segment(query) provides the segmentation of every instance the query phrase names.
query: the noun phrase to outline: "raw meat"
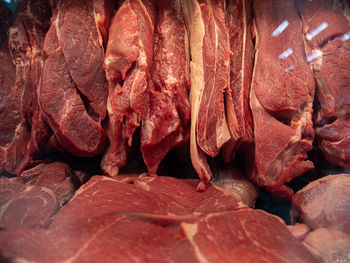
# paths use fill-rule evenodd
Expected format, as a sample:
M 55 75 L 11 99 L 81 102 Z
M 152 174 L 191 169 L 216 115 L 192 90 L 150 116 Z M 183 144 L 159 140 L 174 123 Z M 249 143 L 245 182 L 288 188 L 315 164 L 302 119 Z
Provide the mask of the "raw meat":
M 313 163 L 307 159 L 307 152 L 311 150 L 314 133 L 311 119 L 313 111 L 312 106 L 314 95 L 314 81 L 312 73 L 304 57 L 304 44 L 302 34 L 302 24 L 294 7 L 293 1 L 289 0 L 268 1 L 256 0 L 253 5 L 255 18 L 256 44 L 255 60 L 250 98 L 250 104 L 253 114 L 255 145 L 251 175 L 252 179 L 272 193 L 280 197 L 291 198 L 294 192 L 284 184 L 313 168 Z M 281 34 L 275 34 L 286 20 L 289 24 Z
M 101 217 L 93 217 L 89 219 L 94 223 L 92 227 L 83 224 L 76 228 L 71 228 L 69 224 L 65 225 L 61 224 L 58 228 L 46 230 L 38 229 L 34 230 L 28 229 L 24 229 L 20 231 L 4 231 L 0 232 L 0 259 L 9 261 L 13 261 L 48 262 L 100 262 L 102 257 L 104 262 L 198 262 L 194 254 L 194 250 L 187 239 L 181 236 L 177 231 L 165 228 L 149 222 L 145 222 L 133 217 L 128 217 L 121 215 L 109 215 Z
M 27 186 L 37 186 L 46 187 L 52 190 L 55 194 L 58 202 L 61 207 L 71 199 L 78 184 L 78 181 L 70 168 L 67 164 L 60 162 L 53 162 L 55 163 L 44 164 L 40 164 L 35 167 L 25 171 L 21 173 L 20 178 Z
M 253 35 L 252 31 L 253 25 L 253 18 L 251 12 L 252 0 L 241 0 L 237 1 L 231 0 L 227 2 L 226 23 L 229 33 L 230 47 L 233 53 L 230 60 L 230 71 L 228 88 L 225 94 L 225 99 L 227 122 L 231 137 L 229 144 L 232 151 L 224 152 L 225 159 L 229 160 L 233 158 L 236 150 L 245 147 L 247 143 L 253 143 L 253 125 L 251 113 L 249 105 L 249 95 L 251 83 L 254 55 Z
M 190 35 L 190 50 L 191 56 L 190 67 L 191 93 L 190 91 L 191 117 L 190 146 L 192 163 L 202 181 L 198 187 L 199 190 L 204 190 L 212 175 L 206 159 L 206 154 L 212 157 L 217 156 L 221 148 L 230 138 L 230 134 L 227 126 L 225 114 L 223 94 L 228 86 L 229 66 L 231 53 L 229 43 L 228 31 L 225 24 L 225 1 L 221 0 L 185 0 L 183 4 L 184 12 L 188 26 Z
M 157 2 L 157 25 L 154 37 L 154 48 L 153 67 L 151 73 L 151 80 L 149 83 L 149 103 L 141 127 L 141 149 L 149 174 L 152 175 L 156 174 L 159 163 L 172 148 L 183 145 L 189 140 L 190 116 L 191 113 L 188 95 L 190 87 L 189 78 L 189 56 L 188 35 L 181 6 L 180 0 L 166 0 Z
M 303 241 L 307 235 L 310 231 L 309 227 L 305 224 L 298 223 L 295 225 L 287 225 L 287 229 L 293 234 L 293 236 L 297 238 L 298 240 Z
M 309 250 L 313 254 L 322 262 L 328 263 L 349 262 L 350 248 L 350 237 L 341 232 L 337 230 L 333 230 L 322 228 L 320 228 L 315 230 L 308 234 L 303 243 Z
M 241 199 L 243 203 L 251 207 L 254 207 L 257 198 L 259 193 L 258 187 L 252 182 L 237 168 L 230 164 L 217 163 L 213 165 L 213 177 L 211 183 L 219 187 L 223 188 L 237 195 Z
M 348 1 L 331 0 L 311 1 L 299 1 L 299 9 L 301 13 L 304 28 L 303 28 L 307 45 L 306 53 L 310 61 L 317 83 L 316 95 L 320 105 L 316 112 L 316 132 L 318 144 L 324 155 L 327 160 L 336 165 L 348 170 L 350 169 L 350 152 L 349 148 L 350 142 L 350 68 L 350 19 L 349 10 L 350 6 Z
M 132 137 L 136 129 L 139 125 L 146 112 L 148 97 L 147 93 L 150 76 L 149 71 L 152 67 L 153 53 L 153 37 L 156 12 L 153 0 L 125 0 L 113 18 L 109 31 L 109 36 L 104 64 L 106 71 L 108 82 L 108 98 L 107 107 L 109 120 L 106 128 L 109 140 L 109 145 L 101 163 L 101 167 L 104 172 L 112 176 L 119 174 L 119 169 L 126 164 L 128 146 L 132 145 Z
M 182 223 L 180 227 L 182 233 L 188 238 L 195 250 L 197 258 L 202 262 L 318 262 L 314 256 L 287 230 L 283 221 L 277 217 L 266 213 L 260 210 L 246 209 L 242 209 L 235 211 L 207 214 L 189 223 Z
M 330 175 L 312 182 L 296 193 L 292 200 L 292 205 L 298 212 L 300 221 L 309 226 L 312 230 L 323 227 L 324 228 L 328 228 L 337 229 L 349 235 L 350 235 L 350 190 L 350 174 L 338 174 L 336 175 Z
M 4 80 L 4 85 L 0 88 L 3 91 L 0 99 L 1 109 L 1 126 L 0 159 L 2 159 L 0 170 L 4 169 L 8 172 L 14 174 L 18 174 L 25 169 L 28 165 L 32 164 L 33 159 L 38 159 L 42 153 L 46 151 L 48 147 L 42 147 L 44 142 L 48 141 L 51 134 L 42 120 L 37 97 L 37 88 L 41 80 L 41 76 L 43 60 L 43 55 L 42 48 L 44 36 L 48 29 L 51 12 L 51 7 L 47 1 L 40 1 L 26 0 L 18 4 L 16 11 L 16 18 L 9 32 L 9 47 L 13 63 L 15 66 L 15 73 L 7 48 L 3 48 L 1 59 L 1 73 Z
M 103 151 L 105 144 L 105 133 L 100 123 L 106 117 L 107 83 L 103 66 L 104 50 L 102 44 L 99 40 L 92 1 L 83 1 L 59 0 L 52 18 L 50 28 L 45 38 L 44 49 L 47 56 L 44 66 L 42 81 L 39 94 L 40 107 L 50 127 L 54 131 L 56 140 L 63 149 L 77 156 L 95 156 Z
M 238 198 L 237 196 L 222 189 L 212 186 L 202 193 L 196 191 L 195 185 L 198 184 L 198 180 L 182 180 L 168 177 L 150 178 L 144 178 L 125 180 L 119 180 L 120 175 L 115 179 L 103 176 L 94 176 L 76 192 L 73 198 L 61 211 L 55 218 L 52 226 L 63 224 L 63 223 L 78 226 L 90 216 L 100 216 L 110 214 L 116 214 L 125 213 L 133 215 L 138 215 L 147 218 L 167 222 L 175 222 L 196 217 L 203 213 L 207 213 L 211 211 L 225 211 L 240 208 L 245 206 Z
M 0 177 L 0 228 L 11 229 L 26 227 L 36 227 L 45 226 L 50 218 L 58 209 L 58 205 L 56 197 L 52 190 L 45 187 L 33 186 L 26 186 L 19 180 L 17 178 L 9 179 L 5 177 Z

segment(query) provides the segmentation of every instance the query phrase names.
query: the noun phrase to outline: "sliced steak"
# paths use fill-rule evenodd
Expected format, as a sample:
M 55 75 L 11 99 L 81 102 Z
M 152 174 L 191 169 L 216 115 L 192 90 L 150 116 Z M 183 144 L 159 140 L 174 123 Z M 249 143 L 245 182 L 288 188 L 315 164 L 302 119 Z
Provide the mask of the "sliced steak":
M 152 0 L 125 0 L 113 18 L 109 31 L 109 37 L 107 45 L 104 67 L 105 67 L 108 81 L 108 123 L 106 128 L 109 140 L 109 145 L 101 163 L 101 167 L 104 172 L 110 175 L 115 175 L 119 173 L 119 169 L 126 164 L 128 146 L 132 145 L 132 137 L 136 129 L 139 125 L 146 112 L 148 100 L 147 90 L 150 77 L 149 71 L 152 66 L 153 54 L 153 35 L 155 23 L 155 7 Z
M 58 210 L 58 205 L 56 197 L 52 190 L 45 187 L 33 186 L 26 186 L 19 180 L 17 178 L 9 179 L 5 177 L 0 177 L 0 228 L 11 229 L 26 227 L 38 227 L 45 226 L 50 218 Z
M 167 0 L 157 3 L 157 25 L 154 38 L 154 48 L 153 67 L 151 73 L 151 79 L 149 89 L 149 103 L 146 113 L 142 122 L 141 133 L 141 149 L 149 174 L 152 175 L 156 174 L 159 163 L 172 148 L 183 145 L 189 140 L 190 116 L 191 113 L 189 101 L 189 91 L 190 87 L 189 76 L 189 57 L 188 34 L 185 23 L 180 0 L 173 1 Z
M 296 193 L 292 200 L 292 205 L 298 212 L 299 220 L 309 226 L 312 230 L 323 227 L 324 228 L 328 228 L 337 229 L 349 235 L 350 235 L 350 187 L 350 174 L 339 174 L 335 175 L 330 175 L 312 182 Z
M 92 1 L 81 1 L 59 0 L 52 18 L 50 28 L 45 38 L 44 50 L 47 56 L 44 66 L 42 83 L 40 88 L 39 101 L 46 120 L 55 134 L 56 140 L 63 149 L 78 156 L 95 156 L 103 151 L 105 144 L 105 133 L 101 126 L 101 121 L 106 117 L 107 83 L 103 66 L 104 50 L 102 44 L 99 40 L 98 33 Z
M 255 18 L 256 44 L 255 62 L 250 97 L 250 104 L 253 114 L 255 143 L 254 156 L 254 162 L 252 166 L 251 178 L 271 192 L 280 197 L 291 198 L 293 191 L 284 184 L 313 168 L 313 163 L 308 160 L 307 152 L 311 150 L 314 133 L 312 126 L 312 106 L 314 95 L 314 81 L 312 73 L 304 58 L 304 46 L 303 37 L 300 33 L 302 29 L 302 24 L 294 7 L 294 2 L 290 0 L 286 1 L 268 1 L 256 0 L 253 5 Z M 278 32 L 285 24 L 289 24 L 282 32 Z
M 60 162 L 53 162 L 55 163 L 44 164 L 40 164 L 32 168 L 21 173 L 20 177 L 24 183 L 28 186 L 37 186 L 46 187 L 52 190 L 55 194 L 57 198 L 59 205 L 62 206 L 70 200 L 73 195 L 78 183 L 78 181 L 70 168 L 67 164 Z
M 50 139 L 50 131 L 42 119 L 38 103 L 37 93 L 37 89 L 40 84 L 43 61 L 43 54 L 42 49 L 44 37 L 49 27 L 49 21 L 51 14 L 51 7 L 47 1 L 40 1 L 26 0 L 17 5 L 14 24 L 9 31 L 9 47 L 13 63 L 15 66 L 15 79 L 13 79 L 13 66 L 7 49 L 2 50 L 2 55 L 0 59 L 5 59 L 6 63 L 1 63 L 4 84 L 1 88 L 1 106 L 2 110 L 1 127 L 1 148 L 3 163 L 0 167 L 13 174 L 18 174 L 22 171 L 36 159 L 40 159 L 49 147 L 41 147 Z
M 306 50 L 307 56 L 314 73 L 317 83 L 316 93 L 319 106 L 316 111 L 316 134 L 318 138 L 318 144 L 324 155 L 327 160 L 336 165 L 348 170 L 350 169 L 350 152 L 349 148 L 350 140 L 350 54 L 350 15 L 349 11 L 350 5 L 349 1 L 327 0 L 320 1 L 299 1 L 299 8 L 303 22 L 303 29 L 305 36 L 305 41 L 308 45 Z
M 283 221 L 277 217 L 266 213 L 260 210 L 246 209 L 242 209 L 235 211 L 207 214 L 191 222 L 181 224 L 181 231 L 189 240 L 195 249 L 197 258 L 202 262 L 319 262 L 287 229 Z
M 223 151 L 225 159 L 229 160 L 233 158 L 236 150 L 243 148 L 249 143 L 253 143 L 253 125 L 251 113 L 249 105 L 249 95 L 252 77 L 252 73 L 254 57 L 253 32 L 253 19 L 251 11 L 252 0 L 243 0 L 235 1 L 231 0 L 227 2 L 226 23 L 229 33 L 230 47 L 233 53 L 230 60 L 230 71 L 228 88 L 225 94 L 225 100 L 227 121 L 231 137 L 231 139 L 229 143 L 230 147 L 225 146 L 225 149 L 232 149 Z
M 332 230 L 323 228 L 320 228 L 315 230 L 308 234 L 303 243 L 309 250 L 313 254 L 322 262 L 328 263 L 349 262 L 350 248 L 350 236 L 346 235 L 340 231 L 336 230 Z
M 191 158 L 194 167 L 202 181 L 198 188 L 204 191 L 206 183 L 210 180 L 212 175 L 208 164 L 206 160 L 206 154 L 212 157 L 217 156 L 221 148 L 230 138 L 230 134 L 227 126 L 224 105 L 224 99 L 223 95 L 228 86 L 230 51 L 228 31 L 225 24 L 225 1 L 219 0 L 186 0 L 183 4 L 190 35 L 190 46 L 191 60 L 190 64 L 191 72 L 190 76 L 191 82 L 191 91 L 190 95 L 191 109 L 191 123 L 190 140 Z

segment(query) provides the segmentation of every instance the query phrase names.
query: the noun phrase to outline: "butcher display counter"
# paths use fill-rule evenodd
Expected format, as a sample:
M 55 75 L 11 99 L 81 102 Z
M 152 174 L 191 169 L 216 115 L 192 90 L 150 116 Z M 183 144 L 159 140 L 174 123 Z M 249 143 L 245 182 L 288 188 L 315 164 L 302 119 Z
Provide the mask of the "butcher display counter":
M 0 0 L 0 262 L 305 262 L 350 262 L 350 2 L 346 0 L 18 0 Z

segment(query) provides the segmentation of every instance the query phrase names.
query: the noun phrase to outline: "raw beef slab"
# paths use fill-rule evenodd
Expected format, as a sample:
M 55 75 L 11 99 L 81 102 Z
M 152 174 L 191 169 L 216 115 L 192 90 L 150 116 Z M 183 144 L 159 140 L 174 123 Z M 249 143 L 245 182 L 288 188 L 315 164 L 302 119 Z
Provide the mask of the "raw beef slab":
M 103 68 L 104 50 L 99 38 L 93 5 L 92 1 L 80 1 L 61 0 L 58 1 L 51 20 L 51 26 L 45 38 L 44 49 L 47 57 L 45 61 L 39 95 L 40 106 L 47 122 L 52 130 L 59 145 L 66 151 L 78 156 L 95 156 L 104 150 L 106 135 L 100 123 L 106 117 L 107 87 L 107 82 Z
M 28 186 L 37 186 L 46 187 L 52 190 L 55 194 L 58 202 L 61 207 L 67 203 L 71 199 L 73 195 L 75 190 L 79 184 L 79 182 L 74 173 L 67 164 L 60 162 L 56 162 L 47 164 L 43 163 L 21 173 L 19 178 Z
M 189 77 L 189 56 L 188 35 L 183 14 L 180 0 L 166 0 L 157 2 L 157 24 L 154 36 L 154 48 L 153 67 L 151 71 L 151 80 L 149 83 L 149 103 L 141 127 L 141 149 L 148 171 L 149 175 L 155 175 L 159 164 L 165 156 L 172 148 L 183 145 L 188 142 L 189 137 L 190 119 L 191 111 L 189 101 L 189 93 L 190 86 Z
M 102 217 L 93 217 L 89 219 L 93 223 L 93 227 L 82 224 L 77 228 L 72 228 L 68 225 L 61 225 L 53 229 L 46 230 L 40 229 L 35 230 L 29 229 L 23 229 L 20 231 L 4 231 L 0 232 L 0 260 L 17 261 L 22 260 L 41 263 L 52 262 L 73 262 L 77 263 L 94 262 L 100 262 L 102 257 L 104 262 L 198 262 L 194 254 L 194 250 L 187 239 L 182 236 L 174 230 L 161 227 L 157 225 L 134 218 L 121 215 L 106 215 Z
M 254 160 L 252 165 L 251 178 L 272 193 L 280 197 L 291 198 L 293 194 L 292 190 L 284 184 L 313 168 L 313 163 L 307 160 L 307 152 L 311 150 L 314 136 L 311 117 L 313 112 L 312 106 L 314 95 L 314 81 L 312 73 L 304 58 L 304 45 L 302 32 L 302 24 L 294 7 L 294 2 L 290 0 L 267 1 L 257 0 L 253 3 L 254 15 L 255 19 L 256 49 L 254 69 L 250 97 L 250 104 L 253 115 L 255 144 L 254 155 Z M 289 25 L 279 35 L 273 32 L 285 21 L 289 21 Z M 291 55 L 288 49 L 292 49 Z
M 140 124 L 147 110 L 148 98 L 147 92 L 150 75 L 149 71 L 152 67 L 153 53 L 153 34 L 155 25 L 156 13 L 154 4 L 152 0 L 125 0 L 113 18 L 109 31 L 109 36 L 104 64 L 108 81 L 108 99 L 107 103 L 108 117 L 108 123 L 106 127 L 109 143 L 107 149 L 101 162 L 101 168 L 107 174 L 113 176 L 119 174 L 119 169 L 126 164 L 127 152 L 132 143 L 132 137 L 136 129 Z
M 227 122 L 231 137 L 230 141 L 224 148 L 223 154 L 225 159 L 229 161 L 234 158 L 235 152 L 245 148 L 248 144 L 253 142 L 253 126 L 252 117 L 249 105 L 249 95 L 251 83 L 254 57 L 253 32 L 253 19 L 251 9 L 252 2 L 251 0 L 227 1 L 226 23 L 229 34 L 230 46 L 232 53 L 230 61 L 230 66 L 229 83 L 228 88 L 225 94 L 225 99 Z
M 327 176 L 312 182 L 296 193 L 292 200 L 292 205 L 298 212 L 299 220 L 309 226 L 313 230 L 319 228 L 330 228 L 339 230 L 349 235 L 350 235 L 350 174 L 338 174 L 336 175 L 329 175 Z
M 48 1 L 39 1 L 27 0 L 21 2 L 17 6 L 14 24 L 9 31 L 9 43 L 10 55 L 7 49 L 3 47 L 1 59 L 2 75 L 4 85 L 0 88 L 2 94 L 0 99 L 1 111 L 0 138 L 1 136 L 0 149 L 0 170 L 4 169 L 8 172 L 14 174 L 18 174 L 24 170 L 28 165 L 32 164 L 33 159 L 38 159 L 49 148 L 42 145 L 50 139 L 50 132 L 41 115 L 38 103 L 37 90 L 40 83 L 44 56 L 42 50 L 44 38 L 49 26 L 49 21 L 51 14 L 51 7 Z M 15 74 L 13 71 L 13 67 L 11 59 L 15 67 Z
M 315 124 L 318 144 L 326 159 L 332 163 L 344 169 L 350 169 L 350 76 L 350 16 L 349 11 L 350 5 L 349 1 L 335 0 L 310 1 L 300 1 L 298 6 L 303 20 L 303 29 L 307 46 L 306 53 L 310 60 L 310 66 L 312 67 L 317 84 L 316 95 L 320 105 L 316 112 Z M 315 34 L 315 30 L 320 33 Z
M 246 209 L 239 209 L 241 210 L 218 213 L 213 213 L 205 215 L 189 223 L 182 223 L 179 230 L 187 237 L 195 249 L 197 258 L 202 262 L 319 262 L 287 229 L 283 221 L 277 217 L 260 210 Z
M 214 157 L 218 155 L 222 146 L 230 139 L 230 134 L 227 126 L 224 105 L 224 93 L 228 86 L 229 67 L 231 51 L 230 51 L 228 31 L 225 22 L 225 1 L 219 0 L 187 0 L 183 2 L 184 14 L 188 25 L 190 37 L 190 52 L 191 56 L 190 67 L 191 93 L 190 91 L 191 114 L 190 149 L 192 163 L 202 181 L 198 187 L 199 190 L 204 190 L 212 175 L 211 171 L 206 159 L 207 155 Z
M 5 177 L 0 177 L 0 227 L 6 229 L 13 229 L 25 227 L 38 227 L 45 226 L 50 218 L 58 209 L 58 202 L 55 193 L 47 187 L 24 185 L 22 181 L 18 178 L 9 179 Z
M 345 262 L 349 262 L 350 248 L 350 236 L 345 234 L 340 231 L 336 230 L 322 228 L 318 228 L 307 235 L 303 242 L 303 243 L 309 250 L 313 254 L 318 258 L 320 262 L 331 263 Z
M 133 177 L 119 176 L 114 179 L 103 176 L 95 176 L 79 189 L 69 203 L 58 212 L 48 230 L 36 229 L 38 230 L 23 229 L 19 232 L 13 231 L 0 231 L 0 254 L 3 258 L 16 259 L 22 258 L 27 260 L 41 262 L 60 262 L 68 259 L 74 262 L 85 262 L 94 258 L 100 258 L 102 254 L 106 262 L 111 262 L 117 258 L 126 262 L 134 262 L 138 260 L 145 262 L 152 262 L 156 260 L 172 262 L 197 262 L 194 253 L 194 249 L 186 238 L 180 235 L 175 227 L 184 220 L 189 220 L 212 211 L 226 211 L 246 207 L 235 195 L 223 189 L 210 185 L 205 192 L 195 191 L 199 180 L 183 180 L 167 177 Z M 169 224 L 173 226 L 170 228 L 163 227 Z M 30 241 L 35 235 L 35 240 Z

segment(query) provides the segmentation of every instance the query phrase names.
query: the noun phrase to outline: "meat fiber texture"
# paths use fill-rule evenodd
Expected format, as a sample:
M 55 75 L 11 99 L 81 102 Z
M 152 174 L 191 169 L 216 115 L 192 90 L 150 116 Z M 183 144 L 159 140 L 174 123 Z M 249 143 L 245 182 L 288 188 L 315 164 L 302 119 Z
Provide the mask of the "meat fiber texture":
M 199 180 L 182 180 L 168 177 L 120 176 L 113 178 L 102 176 L 94 176 L 90 181 L 79 189 L 69 203 L 58 212 L 48 229 L 28 229 L 0 231 L 0 258 L 10 261 L 59 262 L 84 262 L 99 261 L 102 255 L 104 262 L 177 262 L 228 262 L 236 261 L 260 262 L 317 262 L 302 244 L 290 234 L 281 220 L 262 211 L 249 209 L 240 202 L 235 195 L 209 184 L 206 192 L 195 191 Z
M 307 152 L 311 150 L 314 136 L 313 125 L 311 117 L 313 112 L 312 106 L 314 95 L 314 81 L 312 73 L 304 57 L 304 45 L 302 32 L 302 23 L 298 16 L 293 1 L 262 1 L 256 0 L 253 4 L 255 21 L 256 47 L 254 69 L 250 97 L 250 106 L 253 114 L 255 143 L 250 175 L 252 179 L 272 193 L 280 197 L 291 198 L 293 191 L 285 183 L 313 168 L 313 163 L 308 160 Z M 285 20 L 290 23 L 283 31 L 276 35 L 276 30 Z
M 184 145 L 189 141 L 190 120 L 191 110 L 189 102 L 189 92 L 190 88 L 189 71 L 189 57 L 188 34 L 186 27 L 180 0 L 173 1 L 169 0 L 157 1 L 157 25 L 155 29 L 154 38 L 153 66 L 151 72 L 151 78 L 148 93 L 149 99 L 146 112 L 142 121 L 141 132 L 141 149 L 145 163 L 147 166 L 148 174 L 155 175 L 159 164 L 168 152 L 175 147 Z
M 101 125 L 101 121 L 106 117 L 107 88 L 107 82 L 103 68 L 104 52 L 103 44 L 99 38 L 98 28 L 96 24 L 93 1 L 81 1 L 59 0 L 51 19 L 51 26 L 45 38 L 44 49 L 46 56 L 43 72 L 42 82 L 40 86 L 39 99 L 41 108 L 46 120 L 53 131 L 56 139 L 61 148 L 75 155 L 88 157 L 98 155 L 104 150 L 106 135 Z
M 236 151 L 245 149 L 247 145 L 253 143 L 253 124 L 252 117 L 249 105 L 249 95 L 251 83 L 254 57 L 253 31 L 253 19 L 251 7 L 253 1 L 247 0 L 234 1 L 227 1 L 226 14 L 226 23 L 229 34 L 230 47 L 232 52 L 230 60 L 229 85 L 225 95 L 225 102 L 227 121 L 231 137 L 230 141 L 224 146 L 223 153 L 224 159 L 229 162 L 234 158 Z
M 43 153 L 47 150 L 48 146 L 42 146 L 50 139 L 50 132 L 42 119 L 38 103 L 37 92 L 37 88 L 41 80 L 42 67 L 44 59 L 42 49 L 44 38 L 49 26 L 49 19 L 51 15 L 51 7 L 47 1 L 36 1 L 26 0 L 18 4 L 16 11 L 14 24 L 9 30 L 9 41 L 1 45 L 1 77 L 3 85 L 0 88 L 1 92 L 0 99 L 1 110 L 0 131 L 0 170 L 5 170 L 10 173 L 18 175 L 22 171 Z M 6 29 L 2 27 L 4 31 L 5 35 L 7 35 Z M 7 25 L 12 25 L 9 21 Z M 9 50 L 5 47 L 9 45 Z
M 212 1 L 192 0 L 183 1 L 183 8 L 190 35 L 190 52 L 191 56 L 190 67 L 191 93 L 190 91 L 191 115 L 190 150 L 192 163 L 202 181 L 198 188 L 200 190 L 204 190 L 206 185 L 212 176 L 211 171 L 206 159 L 207 155 L 214 157 L 218 155 L 222 146 L 230 139 L 230 135 L 226 120 L 224 102 L 224 92 L 228 86 L 229 67 L 231 51 L 230 51 L 228 31 L 225 24 L 225 1 L 217 0 Z
M 310 65 L 313 70 L 317 85 L 316 93 L 319 106 L 316 111 L 316 116 L 315 120 L 318 145 L 328 161 L 346 170 L 350 170 L 350 152 L 349 148 L 350 140 L 350 126 L 349 122 L 350 110 L 349 106 L 350 102 L 350 18 L 349 10 L 350 6 L 349 1 L 328 0 L 320 1 L 299 1 L 299 8 L 303 22 L 303 29 L 306 45 L 306 54 L 310 61 Z
M 127 152 L 132 143 L 132 138 L 135 131 L 146 113 L 148 97 L 147 92 L 153 58 L 153 38 L 155 23 L 156 12 L 154 2 L 150 0 L 126 0 L 122 4 L 113 18 L 109 31 L 109 36 L 104 64 L 108 81 L 108 96 L 107 107 L 109 119 L 106 128 L 109 140 L 109 144 L 101 163 L 101 168 L 105 173 L 113 176 L 119 173 L 119 169 L 126 164 Z

